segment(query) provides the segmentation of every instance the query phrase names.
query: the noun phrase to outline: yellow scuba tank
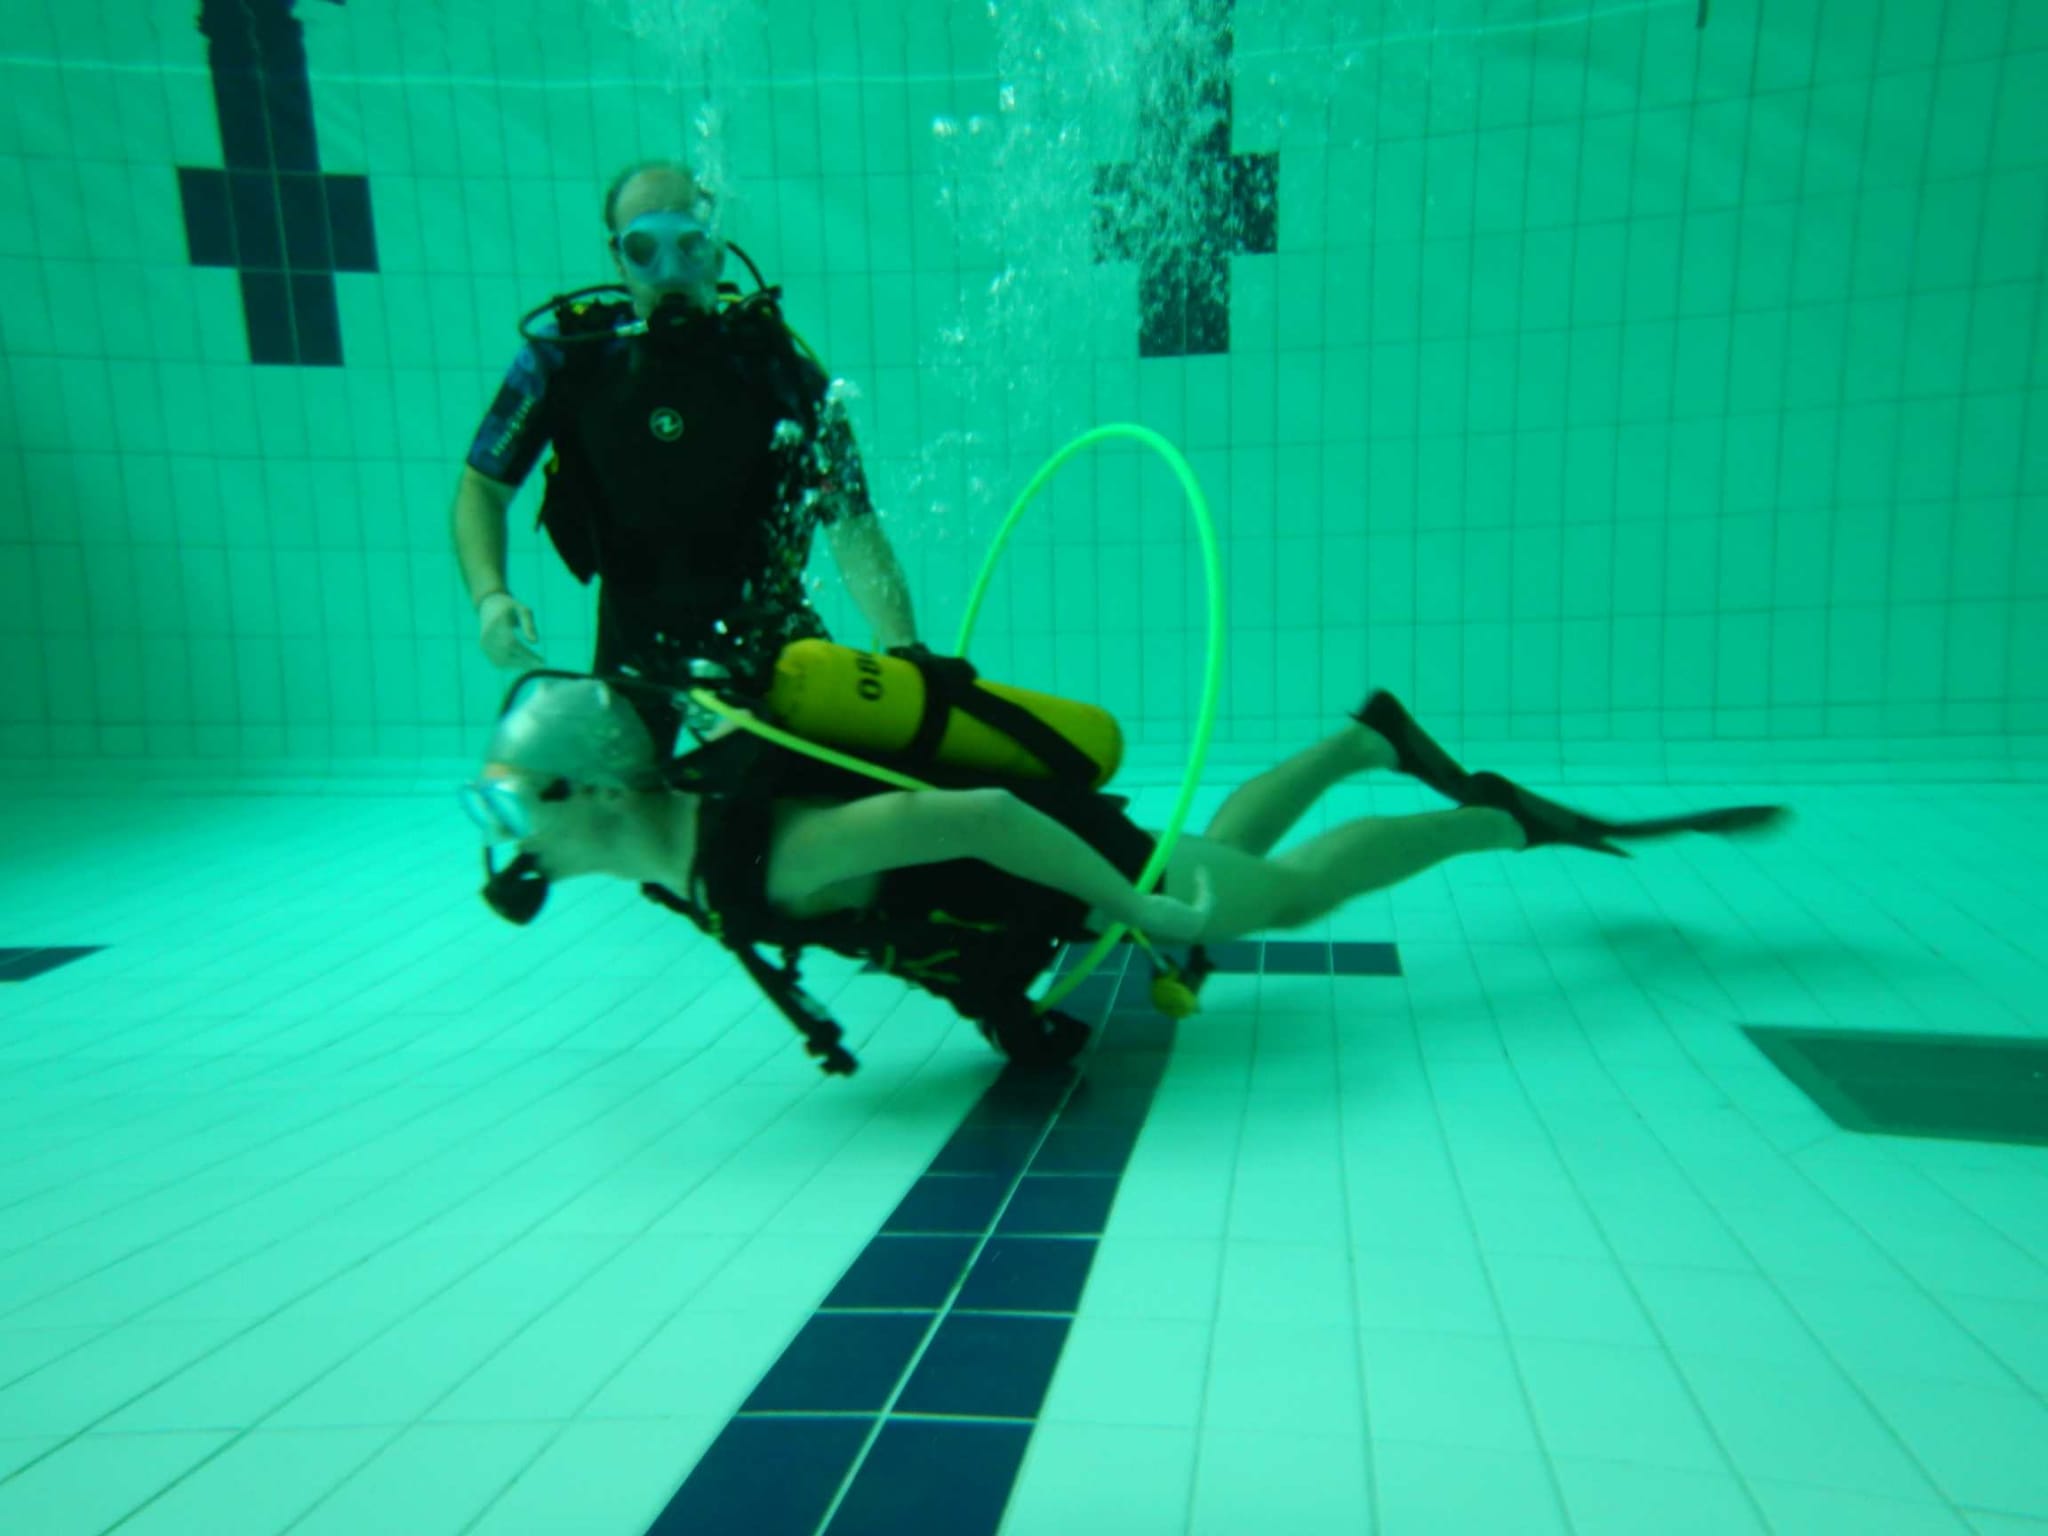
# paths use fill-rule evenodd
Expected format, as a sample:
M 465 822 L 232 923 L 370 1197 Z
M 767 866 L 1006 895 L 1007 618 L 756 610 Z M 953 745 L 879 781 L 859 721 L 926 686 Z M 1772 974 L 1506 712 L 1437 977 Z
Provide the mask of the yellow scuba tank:
M 765 701 L 782 727 L 817 743 L 856 755 L 905 758 L 1018 779 L 1075 778 L 1097 789 L 1113 776 L 1121 762 L 1124 741 L 1116 720 L 1099 707 L 981 680 L 957 660 L 935 657 L 928 663 L 863 652 L 823 640 L 804 639 L 783 647 Z

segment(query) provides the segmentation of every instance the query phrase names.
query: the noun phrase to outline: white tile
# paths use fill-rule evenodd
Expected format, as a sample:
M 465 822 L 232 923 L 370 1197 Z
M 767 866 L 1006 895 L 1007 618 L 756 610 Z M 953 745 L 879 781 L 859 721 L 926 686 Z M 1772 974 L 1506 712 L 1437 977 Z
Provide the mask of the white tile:
M 2008 1536 L 2006 1527 L 1974 1513 L 1967 1518 L 1949 1505 L 1935 1501 L 1913 1502 L 1887 1499 L 1864 1493 L 1750 1476 L 1747 1484 L 1764 1510 L 1772 1529 L 1788 1536 L 1825 1536 L 1848 1528 L 1878 1536 L 1967 1536 L 1974 1531 L 1986 1536 Z M 2013 1520 L 2009 1536 L 2024 1536 L 2034 1521 Z
M 1286 1317 L 1267 1317 L 1254 1322 L 1218 1319 L 1210 1359 L 1204 1423 L 1214 1428 L 1263 1432 L 1295 1431 L 1306 1435 L 1363 1433 L 1362 1396 L 1355 1330 L 1348 1325 L 1340 1328 L 1298 1325 Z
M 1499 1254 L 1490 1257 L 1489 1266 L 1506 1328 L 1518 1338 L 1543 1338 L 1623 1345 L 1648 1345 L 1656 1342 L 1627 1274 L 1615 1265 Z
M 1187 1510 L 1193 1481 L 1197 1436 L 1194 1430 L 1044 1421 L 1034 1430 L 1002 1527 L 1005 1536 L 1059 1536 L 1091 1530 L 1111 1518 L 1117 1531 L 1136 1536 L 1179 1536 L 1187 1530 Z
M 226 1433 L 131 1436 L 91 1435 L 74 1438 L 0 1484 L 0 1517 L 8 1528 L 59 1536 L 103 1530 L 141 1507 L 229 1442 Z
M 1967 1331 L 1964 1325 L 1934 1298 L 1917 1291 L 1787 1278 L 1780 1285 L 1787 1299 L 1844 1370 L 1860 1381 L 1875 1375 L 1920 1379 L 1949 1386 L 2012 1391 L 2014 1386 L 2010 1368 Z
M 1061 1355 L 1041 1416 L 1048 1422 L 1194 1429 L 1202 1422 L 1204 1391 L 1211 1365 L 1210 1327 L 1204 1322 L 1134 1321 L 1077 1317 Z
M 568 1425 L 469 1528 L 485 1536 L 540 1536 L 565 1529 L 624 1530 L 648 1528 L 723 1425 L 722 1419 L 681 1419 L 590 1421 Z
M 1368 1420 L 1374 1440 L 1490 1452 L 1535 1454 L 1541 1447 L 1528 1396 L 1513 1353 L 1499 1337 L 1370 1328 L 1361 1337 Z
M 1726 1465 L 1713 1433 L 1694 1402 L 1688 1383 L 1662 1354 L 1649 1350 L 1535 1340 L 1518 1341 L 1514 1350 L 1545 1441 L 1555 1455 L 1624 1462 L 1682 1471 L 1716 1472 Z
M 2048 1477 L 2037 1451 L 2048 1431 L 2048 1412 L 2032 1394 L 2011 1387 L 1949 1382 L 1932 1383 L 1913 1375 L 1871 1372 L 1858 1378 L 1874 1407 L 1951 1503 L 1962 1507 L 2048 1511 Z
M 1772 1530 L 1741 1481 L 1729 1473 L 1683 1472 L 1671 1469 L 1620 1465 L 1560 1457 L 1555 1464 L 1575 1533 L 1624 1532 L 1651 1528 L 1694 1536 L 1762 1536 Z
M 155 1325 L 136 1323 L 101 1334 L 0 1390 L 0 1435 L 73 1434 L 102 1424 L 126 1405 L 210 1354 L 229 1330 L 226 1326 L 201 1324 Z
M 1376 1439 L 1372 1447 L 1372 1463 L 1381 1529 L 1388 1536 L 1479 1536 L 1506 1529 L 1547 1536 L 1573 1529 L 1562 1513 L 1553 1471 L 1535 1450 L 1480 1450 L 1465 1446 L 1452 1447 Z
M 1348 1250 L 1311 1244 L 1234 1241 L 1225 1250 L 1217 1315 L 1224 1321 L 1256 1319 L 1278 1315 L 1304 1326 L 1341 1326 L 1350 1323 L 1352 1308 L 1352 1275 Z
M 1208 1322 L 1216 1313 L 1225 1246 L 1215 1240 L 1106 1236 L 1098 1243 L 1079 1311 L 1083 1317 L 1093 1320 Z
M 330 1536 L 400 1523 L 423 1536 L 455 1536 L 541 1452 L 555 1429 L 541 1424 L 419 1425 L 397 1434 L 290 1529 L 308 1536 Z
M 1358 1438 L 1214 1428 L 1205 1429 L 1198 1444 L 1194 1495 L 1187 1529 L 1192 1536 L 1241 1531 L 1255 1526 L 1302 1530 L 1363 1529 L 1371 1519 L 1365 1447 Z
M 199 1525 L 237 1536 L 254 1536 L 284 1528 L 375 1454 L 387 1436 L 377 1430 L 332 1430 L 324 1431 L 260 1431 L 235 1439 L 131 1518 L 128 1528 L 161 1536 L 179 1536 Z
M 1829 1365 L 1794 1366 L 1687 1358 L 1681 1364 L 1685 1382 L 1738 1470 L 1745 1476 L 1778 1478 L 1916 1502 L 1926 1500 L 1936 1492 L 1925 1469 L 1854 1388 Z
M 598 1390 L 585 1411 L 592 1418 L 653 1418 L 669 1416 L 723 1420 L 739 1408 L 801 1328 L 808 1314 L 785 1310 L 762 1308 L 711 1313 L 681 1311 L 658 1330 Z

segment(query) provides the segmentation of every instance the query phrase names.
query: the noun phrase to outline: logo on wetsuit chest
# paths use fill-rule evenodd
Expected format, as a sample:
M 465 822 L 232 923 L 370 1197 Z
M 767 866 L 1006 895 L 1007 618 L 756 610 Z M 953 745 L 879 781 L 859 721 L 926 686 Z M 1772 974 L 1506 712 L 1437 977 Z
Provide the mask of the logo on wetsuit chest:
M 664 442 L 674 442 L 683 435 L 684 425 L 680 412 L 670 407 L 661 407 L 652 412 L 649 419 L 649 429 L 656 438 Z

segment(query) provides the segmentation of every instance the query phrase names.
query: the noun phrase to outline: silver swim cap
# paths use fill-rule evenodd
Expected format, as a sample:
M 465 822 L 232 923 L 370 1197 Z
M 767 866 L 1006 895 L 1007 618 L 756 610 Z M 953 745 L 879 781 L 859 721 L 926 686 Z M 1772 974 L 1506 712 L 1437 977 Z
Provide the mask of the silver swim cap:
M 664 783 L 652 737 L 638 714 L 617 690 L 596 679 L 534 676 L 519 685 L 499 722 L 487 752 L 487 760 L 537 778 L 564 778 L 575 784 L 643 790 L 659 789 Z

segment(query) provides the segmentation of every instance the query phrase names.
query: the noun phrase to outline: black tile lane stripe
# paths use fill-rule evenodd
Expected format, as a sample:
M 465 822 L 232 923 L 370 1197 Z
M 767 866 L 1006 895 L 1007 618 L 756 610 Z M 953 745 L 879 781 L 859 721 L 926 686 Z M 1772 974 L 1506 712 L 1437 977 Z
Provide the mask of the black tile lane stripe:
M 100 951 L 105 946 L 53 946 L 49 947 L 12 948 L 0 947 L 0 982 L 16 982 L 29 980 Z
M 1397 977 L 1402 975 L 1397 947 L 1389 942 L 1241 940 L 1209 946 L 1208 952 L 1212 974 L 1280 975 L 1284 974 Z M 1078 961 L 1082 951 L 1070 948 L 1062 953 L 1055 969 L 1061 970 Z M 862 966 L 863 973 L 880 973 L 880 968 L 869 963 Z
M 1077 1073 L 1002 1072 L 700 1460 L 650 1528 L 650 1536 L 730 1530 L 769 1536 L 993 1536 L 1001 1520 L 1125 1167 L 1169 1057 L 1173 1025 L 1151 1011 L 1148 972 L 1123 953 L 1067 999 L 1068 1011 L 1097 1023 L 1098 1041 Z

